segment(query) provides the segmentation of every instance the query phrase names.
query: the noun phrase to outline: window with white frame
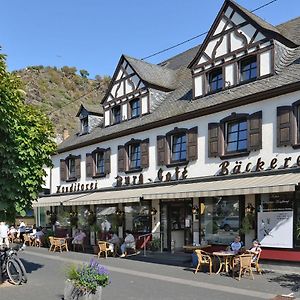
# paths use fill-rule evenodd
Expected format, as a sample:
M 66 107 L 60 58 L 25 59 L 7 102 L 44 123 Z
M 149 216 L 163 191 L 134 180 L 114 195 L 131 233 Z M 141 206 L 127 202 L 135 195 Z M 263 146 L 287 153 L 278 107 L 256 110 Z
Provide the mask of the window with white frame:
M 68 161 L 68 178 L 71 179 L 76 177 L 75 166 L 75 158 L 69 158 Z
M 133 144 L 129 146 L 129 165 L 130 169 L 137 169 L 141 167 L 141 148 L 139 143 L 137 144 Z
M 174 162 L 185 161 L 187 157 L 186 138 L 186 133 L 178 135 L 173 135 L 172 137 L 171 156 L 171 161 Z
M 117 124 L 121 122 L 121 108 L 119 105 L 112 108 L 112 122 L 113 124 Z
M 135 118 L 140 116 L 141 112 L 140 101 L 140 99 L 135 99 L 131 101 L 130 102 L 131 118 Z
M 96 175 L 104 174 L 105 172 L 104 157 L 104 153 L 102 152 L 97 152 L 95 156 L 96 162 Z
M 227 122 L 226 125 L 226 151 L 229 152 L 237 152 L 246 151 L 247 149 L 247 140 L 248 134 L 247 127 L 247 119 L 240 119 L 235 121 Z
M 222 89 L 223 87 L 223 77 L 222 68 L 218 68 L 211 71 L 208 75 L 209 88 L 209 92 L 216 92 Z
M 240 63 L 240 81 L 242 82 L 256 79 L 257 77 L 257 60 L 256 56 L 252 56 L 242 60 Z
M 86 117 L 82 119 L 81 122 L 81 133 L 83 134 L 88 133 L 89 128 L 88 125 L 88 117 Z

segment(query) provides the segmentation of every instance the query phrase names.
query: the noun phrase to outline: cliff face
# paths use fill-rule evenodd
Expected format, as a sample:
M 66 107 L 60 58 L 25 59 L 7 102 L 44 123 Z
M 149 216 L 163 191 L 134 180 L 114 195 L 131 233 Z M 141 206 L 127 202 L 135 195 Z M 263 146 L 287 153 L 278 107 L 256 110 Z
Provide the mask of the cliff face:
M 87 73 L 79 71 L 82 76 L 76 75 L 76 68 L 72 67 L 64 67 L 60 69 L 53 67 L 34 66 L 14 72 L 20 77 L 24 84 L 24 89 L 26 93 L 26 102 L 40 107 L 49 117 L 52 121 L 57 135 L 62 134 L 64 128 L 68 129 L 70 134 L 77 132 L 79 127 L 79 119 L 75 117 L 79 109 L 81 103 L 91 106 L 100 108 L 100 102 L 108 86 L 110 79 L 108 76 L 100 77 L 99 75 L 95 81 L 85 77 Z

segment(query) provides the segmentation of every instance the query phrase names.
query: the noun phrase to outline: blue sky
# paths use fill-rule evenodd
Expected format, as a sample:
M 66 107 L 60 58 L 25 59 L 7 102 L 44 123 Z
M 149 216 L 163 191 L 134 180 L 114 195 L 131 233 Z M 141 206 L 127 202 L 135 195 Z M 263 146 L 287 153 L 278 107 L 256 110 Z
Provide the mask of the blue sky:
M 66 65 L 88 70 L 92 79 L 96 74 L 103 75 L 112 75 L 122 53 L 138 58 L 141 58 L 190 38 L 208 30 L 222 5 L 222 0 L 205 1 L 193 0 L 153 0 L 149 1 L 133 0 L 126 1 L 122 0 L 109 1 L 91 0 L 1 0 L 0 43 L 3 53 L 8 54 L 7 63 L 10 71 L 32 65 L 56 66 L 60 67 Z M 275 25 L 279 24 L 300 15 L 300 0 L 278 0 L 270 5 L 256 12 L 262 18 Z M 192 47 L 202 42 L 202 37 L 161 55 L 152 58 L 146 61 L 153 63 L 157 63 Z M 271 0 L 237 0 L 238 3 L 250 10 L 269 2 Z

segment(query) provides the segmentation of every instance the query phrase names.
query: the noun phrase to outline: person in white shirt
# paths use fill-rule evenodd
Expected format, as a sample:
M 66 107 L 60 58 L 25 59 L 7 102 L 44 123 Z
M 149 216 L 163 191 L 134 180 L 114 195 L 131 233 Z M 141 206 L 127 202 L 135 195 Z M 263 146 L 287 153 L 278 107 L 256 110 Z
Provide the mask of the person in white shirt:
M 18 221 L 20 222 L 18 232 L 18 236 L 19 236 L 22 243 L 24 244 L 24 235 L 26 232 L 26 224 L 22 221 Z
M 133 236 L 129 230 L 126 230 L 125 232 L 126 238 L 125 236 L 124 242 L 121 246 L 121 251 L 122 253 L 120 257 L 125 257 L 126 255 L 126 249 L 128 248 L 135 249 L 136 245 L 134 236 Z
M 9 246 L 8 233 L 9 229 L 7 225 L 6 226 L 5 222 L 0 222 L 0 245 L 1 245 L 5 244 L 8 248 Z
M 44 232 L 43 232 L 41 227 L 40 227 L 38 228 L 37 229 L 35 235 L 35 240 L 36 246 L 39 246 L 39 248 L 42 244 L 42 240 L 44 236 Z
M 80 228 L 79 232 L 78 229 L 75 233 L 74 237 L 72 241 L 72 244 L 82 244 L 84 239 L 86 236 L 86 235 Z
M 14 226 L 11 226 L 9 230 L 8 235 L 10 241 L 13 242 L 17 236 L 17 231 Z

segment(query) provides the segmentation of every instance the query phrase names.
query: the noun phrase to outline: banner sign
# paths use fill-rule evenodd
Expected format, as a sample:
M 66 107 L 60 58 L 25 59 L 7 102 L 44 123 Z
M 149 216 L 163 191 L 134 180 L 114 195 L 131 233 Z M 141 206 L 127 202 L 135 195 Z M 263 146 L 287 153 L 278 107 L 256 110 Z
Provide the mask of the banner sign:
M 288 248 L 293 248 L 293 211 L 274 211 L 272 212 L 258 212 L 258 239 L 263 247 Z

